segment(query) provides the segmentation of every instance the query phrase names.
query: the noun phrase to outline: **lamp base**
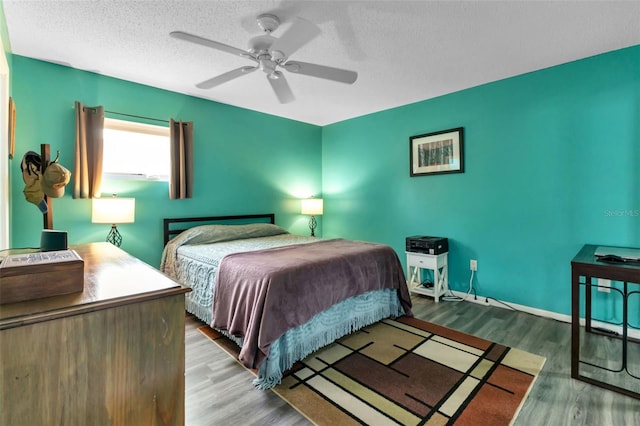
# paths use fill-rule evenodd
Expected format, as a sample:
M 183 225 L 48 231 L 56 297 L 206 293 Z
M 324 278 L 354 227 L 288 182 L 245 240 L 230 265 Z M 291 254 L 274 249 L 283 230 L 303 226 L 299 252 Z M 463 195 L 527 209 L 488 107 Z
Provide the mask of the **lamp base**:
M 122 242 L 122 237 L 117 228 L 115 224 L 113 224 L 110 231 L 107 236 L 106 241 L 118 247 L 120 247 Z
M 313 214 L 310 218 L 309 223 L 309 227 L 311 231 L 311 236 L 314 237 L 315 237 L 315 229 L 317 226 L 317 222 L 314 215 Z

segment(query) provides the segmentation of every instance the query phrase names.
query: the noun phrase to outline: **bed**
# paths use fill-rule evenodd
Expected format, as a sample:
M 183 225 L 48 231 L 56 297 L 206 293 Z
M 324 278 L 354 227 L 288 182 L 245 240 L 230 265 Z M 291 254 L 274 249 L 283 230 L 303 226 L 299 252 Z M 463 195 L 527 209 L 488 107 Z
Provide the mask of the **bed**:
M 186 310 L 213 328 L 223 333 L 241 347 L 239 359 L 246 367 L 258 370 L 254 386 L 260 389 L 268 389 L 280 383 L 284 372 L 309 354 L 347 334 L 385 318 L 411 314 L 411 302 L 402 266 L 394 250 L 387 245 L 342 239 L 322 239 L 292 234 L 276 225 L 274 214 L 164 219 L 165 246 L 162 255 L 161 270 L 170 277 L 193 289 L 186 296 Z

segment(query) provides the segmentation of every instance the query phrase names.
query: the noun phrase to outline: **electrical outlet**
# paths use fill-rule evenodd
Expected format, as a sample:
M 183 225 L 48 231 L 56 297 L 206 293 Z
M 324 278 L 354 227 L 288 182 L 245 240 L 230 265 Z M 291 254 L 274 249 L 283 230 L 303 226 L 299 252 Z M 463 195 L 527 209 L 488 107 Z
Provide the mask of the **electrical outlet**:
M 597 288 L 599 292 L 601 292 L 610 293 L 611 281 L 610 279 L 606 279 L 598 278 L 598 286 Z
M 477 260 L 473 259 L 471 259 L 470 262 L 470 270 L 473 271 L 477 271 Z

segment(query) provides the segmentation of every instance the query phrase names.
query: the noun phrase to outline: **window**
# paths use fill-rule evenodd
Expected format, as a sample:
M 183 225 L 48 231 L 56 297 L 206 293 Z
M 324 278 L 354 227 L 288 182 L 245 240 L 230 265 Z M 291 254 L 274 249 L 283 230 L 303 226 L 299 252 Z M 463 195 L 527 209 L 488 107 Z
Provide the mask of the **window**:
M 168 181 L 170 172 L 170 164 L 169 127 L 165 127 L 106 118 L 104 122 L 103 171 L 103 179 L 123 179 Z

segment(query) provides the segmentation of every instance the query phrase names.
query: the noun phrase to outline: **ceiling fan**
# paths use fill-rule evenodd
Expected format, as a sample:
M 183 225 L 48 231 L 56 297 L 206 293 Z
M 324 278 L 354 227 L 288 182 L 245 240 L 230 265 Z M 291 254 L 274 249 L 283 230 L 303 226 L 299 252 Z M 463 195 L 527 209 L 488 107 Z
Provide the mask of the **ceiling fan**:
M 212 48 L 248 59 L 257 64 L 253 66 L 244 66 L 233 70 L 196 84 L 199 89 L 209 89 L 250 73 L 259 69 L 264 72 L 279 101 L 285 103 L 292 102 L 295 98 L 280 68 L 289 72 L 311 76 L 348 84 L 354 83 L 358 76 L 356 72 L 317 64 L 288 60 L 291 55 L 320 34 L 320 28 L 313 23 L 301 18 L 295 18 L 290 27 L 278 39 L 270 34 L 280 26 L 280 21 L 277 16 L 270 14 L 262 14 L 257 17 L 258 24 L 265 34 L 254 37 L 250 40 L 248 50 L 244 50 L 182 31 L 175 31 L 170 33 L 171 37 Z

